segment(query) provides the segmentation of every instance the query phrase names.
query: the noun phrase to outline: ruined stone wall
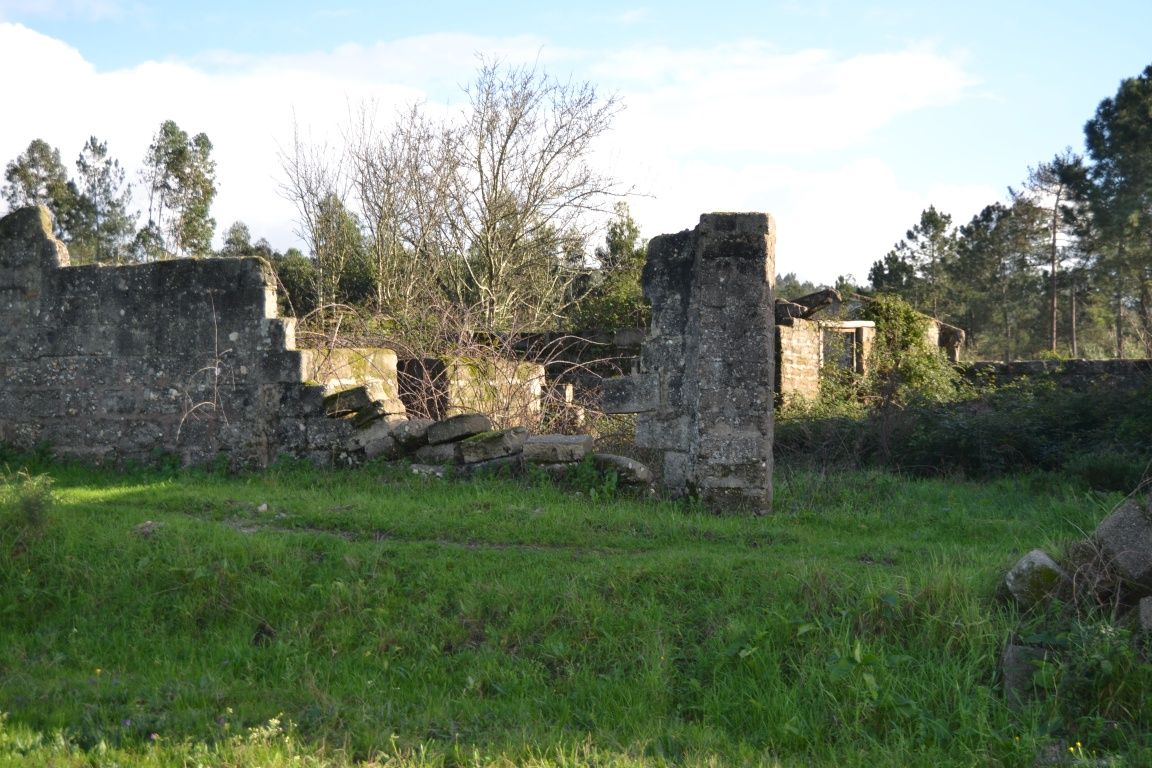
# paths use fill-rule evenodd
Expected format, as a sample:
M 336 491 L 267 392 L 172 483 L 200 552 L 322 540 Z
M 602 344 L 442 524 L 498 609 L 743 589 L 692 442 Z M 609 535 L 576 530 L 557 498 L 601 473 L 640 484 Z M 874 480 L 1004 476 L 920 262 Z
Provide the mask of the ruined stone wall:
M 649 244 L 642 288 L 652 307 L 652 322 L 642 345 L 639 374 L 605 382 L 603 405 L 607 412 L 638 414 L 636 444 L 661 454 L 663 486 L 672 493 L 696 493 L 708 504 L 719 509 L 744 508 L 763 513 L 771 509 L 774 360 L 775 356 L 773 287 L 775 227 L 770 215 L 760 213 L 704 214 L 695 229 L 654 238 Z
M 813 400 L 819 396 L 820 374 L 822 359 L 823 336 L 819 323 L 794 317 L 790 325 L 781 324 L 776 327 L 777 339 L 777 398 L 782 402 L 797 398 Z
M 27 208 L 0 220 L 0 442 L 26 450 L 47 443 L 57 453 L 93 462 L 151 461 L 167 453 L 186 463 L 204 463 L 223 453 L 234 464 L 266 464 L 281 452 L 321 459 L 340 439 L 348 425 L 323 418 L 322 387 L 303 385 L 301 353 L 294 350 L 292 321 L 277 318 L 274 280 L 262 263 L 254 259 L 177 260 L 125 267 L 69 267 L 66 248 L 51 236 L 51 219 L 47 209 Z
M 399 394 L 409 412 L 434 419 L 441 419 L 465 413 L 482 413 L 491 417 L 494 423 L 503 428 L 514 426 L 535 426 L 541 414 L 546 373 L 544 365 L 494 357 L 480 359 L 446 358 L 405 359 L 399 363 Z
M 791 317 L 777 325 L 777 398 L 778 404 L 794 399 L 814 400 L 819 396 L 822 371 L 826 365 L 833 365 L 861 374 L 866 372 L 868 359 L 874 345 L 875 325 L 870 321 L 820 321 Z

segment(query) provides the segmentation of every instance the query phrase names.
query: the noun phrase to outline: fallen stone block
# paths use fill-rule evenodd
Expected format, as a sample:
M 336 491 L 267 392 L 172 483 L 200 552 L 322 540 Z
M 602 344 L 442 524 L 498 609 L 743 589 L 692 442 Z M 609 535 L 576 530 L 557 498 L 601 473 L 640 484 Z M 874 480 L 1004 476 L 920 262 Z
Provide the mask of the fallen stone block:
M 469 464 L 484 462 L 514 455 L 520 453 L 523 449 L 527 435 L 527 430 L 521 427 L 515 427 L 509 429 L 480 433 L 457 442 L 459 459 L 463 462 Z
M 520 453 L 481 461 L 463 464 L 457 468 L 458 472 L 469 476 L 485 474 L 506 477 L 518 476 L 523 472 L 524 462 Z
M 487 416 L 479 413 L 467 413 L 448 418 L 430 425 L 427 430 L 427 441 L 428 445 L 434 445 L 461 440 L 471 436 L 492 430 L 491 422 Z
M 412 451 L 427 443 L 427 430 L 434 422 L 428 419 L 412 418 L 397 423 L 392 427 L 391 434 L 401 450 Z
M 551 464 L 580 461 L 594 449 L 594 438 L 590 435 L 565 435 L 551 434 L 530 436 L 525 441 L 523 447 L 524 460 L 531 463 L 542 464 Z
M 451 464 L 459 462 L 458 443 L 440 443 L 433 445 L 425 445 L 416 450 L 412 457 L 419 463 L 424 464 Z
M 382 458 L 386 460 L 390 460 L 398 457 L 398 452 L 395 440 L 389 435 L 385 435 L 367 442 L 363 446 L 363 454 L 365 459 L 369 459 Z
M 389 412 L 386 402 L 379 400 L 374 400 L 367 406 L 358 410 L 351 414 L 350 420 L 354 429 L 362 429 L 382 419 L 389 417 Z
M 598 453 L 592 457 L 595 466 L 602 472 L 616 472 L 619 484 L 626 486 L 647 486 L 653 482 L 653 475 L 650 469 L 638 461 L 627 457 L 612 454 Z
M 349 438 L 346 444 L 346 448 L 351 451 L 362 450 L 373 442 L 387 438 L 395 447 L 397 442 L 392 432 L 397 426 L 405 421 L 402 417 L 386 416 L 363 427 L 357 428 Z
M 1152 519 L 1146 502 L 1132 499 L 1127 501 L 1100 523 L 1095 532 L 1095 538 L 1116 566 L 1121 578 L 1145 594 L 1152 591 Z
M 1028 609 L 1048 600 L 1070 585 L 1070 580 L 1066 572 L 1043 550 L 1034 549 L 1021 558 L 1006 574 L 1004 581 L 1005 588 L 1021 608 Z
M 391 438 L 391 425 L 384 421 L 378 421 L 364 428 L 358 429 L 351 434 L 346 443 L 346 448 L 353 451 L 361 449 L 368 443 L 381 438 L 386 437 Z

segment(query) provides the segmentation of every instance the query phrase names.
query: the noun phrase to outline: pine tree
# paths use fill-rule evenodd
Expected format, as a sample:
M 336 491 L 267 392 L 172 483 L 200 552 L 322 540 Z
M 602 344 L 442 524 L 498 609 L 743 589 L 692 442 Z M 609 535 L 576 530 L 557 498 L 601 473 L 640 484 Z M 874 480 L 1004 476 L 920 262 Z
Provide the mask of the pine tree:
M 75 264 L 87 261 L 121 263 L 128 259 L 134 232 L 135 215 L 129 212 L 132 186 L 125 184 L 125 172 L 118 162 L 109 155 L 106 143 L 90 136 L 77 160 L 79 196 L 69 225 L 71 239 L 69 246 Z

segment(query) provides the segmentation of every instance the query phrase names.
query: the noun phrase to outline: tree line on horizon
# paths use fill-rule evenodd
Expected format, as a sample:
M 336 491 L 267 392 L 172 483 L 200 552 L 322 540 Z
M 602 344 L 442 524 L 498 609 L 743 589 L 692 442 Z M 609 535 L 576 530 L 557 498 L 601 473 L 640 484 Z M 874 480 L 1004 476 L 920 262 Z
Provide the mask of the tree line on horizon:
M 209 213 L 216 191 L 212 143 L 204 133 L 190 136 L 173 121 L 162 122 L 146 152 L 138 181 L 147 192 L 148 211 L 141 227 L 124 169 L 95 136 L 83 146 L 70 178 L 57 150 L 38 138 L 6 167 L 0 195 L 10 209 L 41 202 L 55 211 L 57 235 L 67 243 L 75 263 L 136 263 L 174 257 L 259 256 L 271 263 L 284 290 L 287 311 L 325 325 L 351 306 L 393 329 L 414 324 L 429 327 L 453 313 L 480 329 L 582 329 L 641 325 L 647 316 L 638 281 L 647 248 L 624 200 L 630 189 L 590 165 L 591 152 L 621 106 L 614 97 L 602 98 L 590 84 L 556 80 L 535 67 L 513 67 L 482 60 L 459 114 L 438 118 L 416 103 L 382 126 L 366 107 L 345 127 L 342 147 L 312 144 L 299 135 L 281 157 L 282 193 L 297 209 L 298 234 L 308 250 L 277 251 L 239 220 L 226 229 L 220 250 L 211 248 L 216 223 Z M 1085 157 L 1068 150 L 1030 169 L 1024 183 L 962 225 L 931 205 L 891 250 L 873 264 L 863 287 L 847 276 L 836 281 L 840 291 L 898 295 L 922 312 L 966 330 L 970 356 L 987 358 L 1152 356 L 1152 72 L 1151 65 L 1103 101 L 1085 127 Z M 777 293 L 790 298 L 820 287 L 789 274 L 778 278 Z M 592 248 L 592 236 L 607 220 L 607 237 Z
M 868 273 L 868 291 L 900 295 L 925 314 L 965 329 L 970 356 L 1009 360 L 1042 357 L 1152 357 L 1152 69 L 1150 65 L 1139 76 L 1123 79 L 1115 95 L 1104 99 L 1084 128 L 1086 156 L 1068 149 L 1029 169 L 1021 188 L 1009 188 L 1007 200 L 987 205 L 966 224 L 956 225 L 950 215 L 930 205 L 906 234 Z

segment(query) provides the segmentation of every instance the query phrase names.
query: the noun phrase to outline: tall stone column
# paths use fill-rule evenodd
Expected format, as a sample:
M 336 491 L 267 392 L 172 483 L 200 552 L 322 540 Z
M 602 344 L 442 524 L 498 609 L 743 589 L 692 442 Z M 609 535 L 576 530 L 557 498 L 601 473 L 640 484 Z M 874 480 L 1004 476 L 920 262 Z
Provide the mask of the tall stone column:
M 694 494 L 715 510 L 765 513 L 771 510 L 774 364 L 774 260 L 775 224 L 766 213 L 715 213 L 703 215 L 697 228 L 651 240 L 643 276 L 643 289 L 652 306 L 653 321 L 642 346 L 640 374 L 605 382 L 604 409 L 612 413 L 638 413 L 636 444 L 662 453 L 663 486 L 673 495 Z

